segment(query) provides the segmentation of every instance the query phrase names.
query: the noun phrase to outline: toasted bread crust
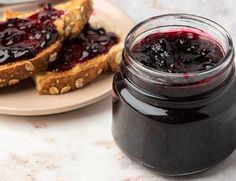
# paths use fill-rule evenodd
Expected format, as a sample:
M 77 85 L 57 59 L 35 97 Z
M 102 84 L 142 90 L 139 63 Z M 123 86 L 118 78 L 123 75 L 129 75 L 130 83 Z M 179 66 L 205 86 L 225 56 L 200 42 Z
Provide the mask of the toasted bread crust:
M 54 59 L 56 52 L 58 52 L 61 46 L 61 42 L 57 41 L 52 45 L 41 52 L 34 58 L 30 60 L 27 60 L 10 63 L 0 66 L 0 87 L 2 87 L 15 84 L 19 82 L 21 80 L 25 79 L 42 71 L 45 71 L 51 59 Z M 14 84 L 13 82 L 12 80 L 14 80 Z
M 93 10 L 92 5 L 93 4 L 92 0 L 70 0 L 68 2 L 56 5 L 54 8 L 59 9 L 65 11 L 64 15 L 58 20 L 54 23 L 57 27 L 59 26 L 58 30 L 60 34 L 67 38 L 67 37 L 72 38 L 78 35 L 78 33 L 82 30 L 84 26 L 88 21 Z M 36 12 L 28 13 L 17 12 L 10 10 L 6 10 L 3 15 L 4 19 L 8 19 L 17 17 L 20 18 L 25 18 L 35 13 Z
M 66 93 L 72 90 L 78 89 L 95 80 L 101 73 L 110 69 L 111 71 L 115 72 L 119 70 L 121 59 L 121 54 L 123 47 L 123 39 L 121 36 L 121 40 L 119 44 L 115 45 L 110 49 L 108 53 L 100 55 L 92 59 L 86 61 L 82 63 L 78 64 L 70 70 L 63 72 L 47 72 L 43 74 L 39 75 L 35 77 L 36 86 L 39 94 L 44 95 L 56 95 Z M 107 31 L 111 30 L 107 27 L 104 27 Z
M 83 63 L 77 65 L 73 68 L 70 70 L 63 72 L 47 72 L 44 74 L 36 76 L 35 80 L 36 82 L 37 89 L 41 95 L 50 95 L 62 94 L 82 87 L 96 79 L 101 73 L 109 69 L 116 71 L 119 69 L 120 61 L 120 54 L 122 49 L 122 45 L 117 45 L 113 47 L 112 47 L 110 51 L 106 54 L 101 55 L 94 58 Z
M 61 4 L 54 7 L 65 11 L 65 14 L 58 20 L 54 22 L 60 35 L 58 40 L 55 43 L 41 51 L 37 56 L 31 59 L 8 63 L 0 66 L 0 87 L 2 87 L 15 84 L 19 82 L 24 79 L 31 77 L 34 75 L 46 70 L 50 62 L 56 59 L 57 53 L 60 49 L 63 41 L 65 38 L 69 38 L 78 35 L 84 26 L 87 22 L 92 12 L 92 4 L 90 0 L 72 0 L 68 2 L 63 4 Z M 23 14 L 19 12 L 14 12 L 9 10 L 5 12 L 4 16 L 6 19 L 18 17 L 21 18 L 28 17 L 31 13 L 25 13 Z M 79 17 L 75 16 L 76 13 Z

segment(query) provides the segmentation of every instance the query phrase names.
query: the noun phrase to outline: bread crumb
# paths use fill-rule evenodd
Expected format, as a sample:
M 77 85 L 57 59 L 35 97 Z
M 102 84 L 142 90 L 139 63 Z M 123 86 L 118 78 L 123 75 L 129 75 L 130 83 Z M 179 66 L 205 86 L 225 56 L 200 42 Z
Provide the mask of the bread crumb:
M 83 87 L 83 85 L 84 79 L 80 78 L 76 80 L 75 85 L 78 89 L 79 88 Z
M 75 8 L 80 11 L 81 10 L 81 6 L 79 5 Z
M 71 27 L 66 27 L 65 32 L 65 36 L 69 37 L 68 36 L 70 35 L 71 31 Z
M 84 7 L 81 7 L 80 10 L 81 13 L 85 12 L 84 11 Z
M 27 62 L 25 65 L 25 69 L 29 71 L 34 71 L 35 69 L 34 65 L 30 62 Z
M 65 23 L 68 24 L 69 24 L 69 23 L 71 20 L 69 16 L 65 16 Z
M 121 52 L 117 54 L 115 61 L 118 65 L 120 65 L 122 58 L 122 53 Z
M 56 52 L 52 54 L 51 54 L 49 58 L 49 62 L 54 62 L 56 60 L 57 56 L 57 52 Z
M 78 19 L 76 20 L 81 20 L 82 18 L 81 14 L 77 14 L 76 18 Z
M 103 69 L 99 69 L 97 73 L 99 76 L 103 71 Z
M 49 94 L 55 95 L 59 94 L 59 92 L 58 88 L 54 87 L 51 87 L 49 91 L 51 93 Z
M 8 86 L 16 84 L 20 81 L 17 79 L 11 79 L 12 80 L 9 80 L 8 84 L 10 85 Z
M 67 87 L 62 88 L 61 93 L 62 94 L 69 92 L 71 89 L 71 87 L 69 86 L 65 86 Z

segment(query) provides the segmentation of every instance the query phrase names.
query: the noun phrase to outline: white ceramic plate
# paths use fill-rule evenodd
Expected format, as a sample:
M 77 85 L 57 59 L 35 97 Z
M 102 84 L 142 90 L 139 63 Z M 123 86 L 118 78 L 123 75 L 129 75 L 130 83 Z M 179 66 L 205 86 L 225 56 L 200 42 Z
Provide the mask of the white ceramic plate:
M 63 95 L 53 96 L 40 96 L 35 89 L 34 81 L 29 80 L 25 81 L 17 85 L 0 89 L 0 114 L 15 115 L 33 116 L 40 115 L 46 115 L 65 112 L 83 107 L 98 101 L 111 94 L 113 74 L 109 73 L 105 73 L 100 77 L 92 83 L 87 86 L 83 88 Z M 94 6 L 95 12 L 92 18 L 101 19 L 109 25 L 115 26 L 121 32 L 125 34 L 132 28 L 133 24 L 132 20 L 125 14 L 112 4 L 104 0 L 94 0 Z M 35 4 L 29 4 L 22 6 L 14 6 L 14 9 L 19 10 L 27 10 L 35 8 Z

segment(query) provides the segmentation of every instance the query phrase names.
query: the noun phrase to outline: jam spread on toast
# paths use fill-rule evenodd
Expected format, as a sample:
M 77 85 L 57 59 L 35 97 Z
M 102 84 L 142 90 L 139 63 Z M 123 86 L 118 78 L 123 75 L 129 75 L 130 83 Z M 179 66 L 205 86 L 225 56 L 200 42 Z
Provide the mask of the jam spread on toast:
M 210 69 L 216 66 L 224 56 L 224 53 L 220 45 L 214 40 L 206 35 L 185 30 L 183 31 L 178 31 L 159 33 L 160 32 L 149 35 L 140 42 L 133 47 L 132 52 L 138 61 L 142 64 L 148 67 L 161 71 L 171 73 L 188 73 L 202 71 Z
M 60 18 L 60 16 L 64 14 L 64 11 L 54 9 L 50 4 L 46 4 L 43 9 L 25 19 L 16 18 L 12 19 L 8 19 L 7 21 L 0 23 L 0 65 L 12 62 L 34 58 L 37 54 L 45 48 L 51 45 L 58 39 L 59 35 L 55 25 L 52 23 L 56 20 Z
M 106 32 L 104 28 L 96 28 L 98 29 L 93 28 L 90 24 L 87 24 L 79 35 L 75 38 L 70 40 L 66 40 L 63 44 L 62 50 L 60 51 L 56 61 L 55 61 L 49 65 L 48 70 L 48 71 L 59 72 L 69 70 L 79 63 L 82 63 L 97 56 L 108 52 L 109 51 L 111 47 L 119 42 L 119 37 L 114 33 L 110 32 Z

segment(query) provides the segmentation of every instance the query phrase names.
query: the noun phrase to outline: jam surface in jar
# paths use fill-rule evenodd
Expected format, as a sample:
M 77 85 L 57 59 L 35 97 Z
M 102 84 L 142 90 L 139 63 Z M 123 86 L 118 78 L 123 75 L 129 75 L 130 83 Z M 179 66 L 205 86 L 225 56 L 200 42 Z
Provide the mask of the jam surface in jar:
M 50 64 L 49 63 L 48 71 L 59 72 L 65 71 L 69 70 L 79 63 L 82 63 L 87 60 L 95 57 L 104 53 L 107 53 L 113 45 L 117 44 L 119 42 L 119 38 L 116 34 L 111 32 L 105 32 L 107 31 L 103 28 L 94 28 L 89 24 L 87 24 L 82 31 L 76 38 L 70 40 L 64 41 L 62 49 L 59 53 L 57 60 Z
M 0 65 L 21 60 L 30 59 L 35 57 L 40 51 L 49 46 L 53 44 L 58 38 L 59 34 L 53 22 L 59 18 L 65 12 L 58 10 L 54 9 L 50 4 L 46 4 L 43 9 L 27 18 L 23 19 L 18 18 L 10 19 L 4 22 L 0 22 Z
M 121 70 L 115 76 L 113 82 L 113 110 L 112 133 L 117 144 L 128 157 L 164 175 L 175 176 L 193 174 L 210 168 L 226 159 L 236 149 L 236 86 L 233 42 L 228 33 L 219 25 L 210 20 L 195 15 L 177 14 L 171 14 L 151 18 L 139 24 L 131 30 L 126 40 L 122 58 Z
M 188 73 L 202 71 L 210 69 L 216 66 L 224 56 L 221 46 L 215 41 L 208 37 L 203 34 L 199 34 L 196 32 L 185 30 L 182 31 L 162 32 L 155 33 L 146 37 L 140 42 L 133 47 L 132 52 L 137 59 L 141 63 L 146 66 L 157 70 L 166 72 L 171 73 Z

